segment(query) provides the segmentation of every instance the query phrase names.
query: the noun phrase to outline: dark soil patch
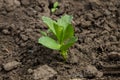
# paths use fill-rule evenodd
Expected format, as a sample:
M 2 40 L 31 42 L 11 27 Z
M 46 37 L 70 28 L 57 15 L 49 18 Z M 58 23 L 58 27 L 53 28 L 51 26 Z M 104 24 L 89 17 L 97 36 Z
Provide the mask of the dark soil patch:
M 33 76 L 27 71 L 31 69 L 35 69 L 39 66 L 41 66 L 45 64 L 49 66 L 54 69 L 57 73 L 58 74 L 53 77 L 49 79 L 51 80 L 69 80 L 73 78 L 83 78 L 86 80 L 92 79 L 93 80 L 120 80 L 120 0 L 58 0 L 59 2 L 59 9 L 53 14 L 51 13 L 49 8 L 53 3 L 56 0 L 0 0 L 0 80 L 34 80 Z M 69 53 L 69 57 L 68 62 L 64 63 L 61 56 L 60 56 L 58 52 L 50 50 L 50 49 L 44 47 L 37 43 L 38 39 L 41 35 L 39 31 L 48 29 L 46 27 L 41 20 L 42 15 L 43 16 L 47 16 L 52 18 L 55 19 L 59 18 L 59 17 L 64 14 L 68 14 L 73 15 L 74 18 L 73 23 L 74 27 L 75 25 L 75 34 L 78 38 L 78 42 L 72 47 L 70 48 Z M 84 74 L 85 68 L 87 65 L 93 65 L 97 70 L 102 72 L 104 76 L 97 77 L 99 76 L 93 76 L 91 77 L 85 76 L 90 74 Z M 10 71 L 5 71 L 3 68 L 3 64 L 5 64 L 14 60 L 23 63 L 18 67 Z

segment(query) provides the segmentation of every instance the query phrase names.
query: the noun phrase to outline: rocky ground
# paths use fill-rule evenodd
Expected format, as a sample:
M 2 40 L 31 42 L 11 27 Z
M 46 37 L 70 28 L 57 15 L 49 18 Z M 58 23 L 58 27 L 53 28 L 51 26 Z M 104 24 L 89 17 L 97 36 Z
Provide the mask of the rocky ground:
M 50 10 L 56 0 L 0 0 L 0 80 L 120 80 L 120 0 L 59 0 L 59 6 L 55 13 L 52 14 Z M 52 19 L 56 19 L 65 14 L 68 14 L 74 16 L 73 23 L 75 30 L 75 34 L 78 38 L 78 41 L 69 50 L 69 58 L 65 64 L 62 58 L 57 51 L 54 51 L 44 47 L 37 42 L 39 37 L 41 37 L 40 30 L 45 30 L 47 29 L 46 25 L 42 22 L 41 17 L 46 16 L 51 17 Z

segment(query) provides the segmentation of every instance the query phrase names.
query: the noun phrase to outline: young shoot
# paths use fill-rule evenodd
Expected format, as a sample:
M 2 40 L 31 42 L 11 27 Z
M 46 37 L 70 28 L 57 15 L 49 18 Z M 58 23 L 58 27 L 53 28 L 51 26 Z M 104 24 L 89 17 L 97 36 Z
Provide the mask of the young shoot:
M 77 40 L 77 39 L 74 35 L 74 29 L 71 23 L 73 17 L 68 15 L 65 15 L 63 16 L 59 19 L 57 21 L 53 20 L 50 18 L 43 16 L 42 18 L 43 22 L 47 25 L 49 29 L 48 30 L 49 33 L 43 32 L 42 30 L 42 34 L 44 34 L 43 36 L 39 38 L 38 43 L 42 44 L 44 46 L 54 50 L 58 50 L 59 51 L 61 55 L 64 59 L 65 61 L 68 57 L 68 50 Z M 49 35 L 52 33 L 52 36 Z
M 58 4 L 60 3 L 56 2 L 52 5 L 54 6 L 51 8 L 51 12 L 54 13 L 58 8 Z

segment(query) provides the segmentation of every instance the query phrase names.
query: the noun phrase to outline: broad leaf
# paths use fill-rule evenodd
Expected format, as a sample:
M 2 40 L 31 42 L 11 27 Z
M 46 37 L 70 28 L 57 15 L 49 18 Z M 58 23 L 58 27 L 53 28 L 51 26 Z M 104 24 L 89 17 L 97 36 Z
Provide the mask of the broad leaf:
M 47 36 L 47 33 L 43 31 L 40 30 L 40 32 L 43 36 Z
M 58 6 L 58 2 L 55 2 L 53 6 L 53 8 L 57 8 Z
M 60 49 L 60 45 L 53 39 L 49 37 L 44 36 L 40 38 L 39 38 L 38 42 L 43 45 L 51 49 L 58 50 Z
M 56 10 L 56 8 L 52 8 L 51 11 L 53 14 Z
M 59 19 L 57 20 L 57 24 L 64 27 L 65 30 L 68 25 L 69 23 L 70 25 L 73 17 L 68 15 L 65 15 L 63 16 Z
M 63 45 L 62 45 L 60 49 L 64 51 L 66 50 L 74 44 L 77 40 L 77 38 L 73 36 L 74 37 L 70 38 L 71 39 L 66 42 L 68 43 L 66 43 Z
M 63 27 L 63 36 L 60 38 L 62 38 L 62 42 L 63 41 L 70 38 L 74 35 L 74 31 L 73 27 L 71 23 L 73 17 L 68 15 L 66 15 L 62 16 L 59 20 L 58 18 L 57 23 L 58 25 Z
M 52 24 L 57 23 L 55 21 L 47 17 L 43 16 L 42 19 L 44 23 L 46 23 L 50 30 L 56 35 L 54 27 L 54 25 Z
M 56 36 L 59 42 L 60 44 L 62 39 L 63 33 L 63 27 L 60 26 L 56 24 L 54 24 L 54 28 L 56 33 Z
M 63 41 L 64 41 L 70 38 L 74 35 L 74 29 L 72 25 L 73 24 L 69 24 L 63 32 Z

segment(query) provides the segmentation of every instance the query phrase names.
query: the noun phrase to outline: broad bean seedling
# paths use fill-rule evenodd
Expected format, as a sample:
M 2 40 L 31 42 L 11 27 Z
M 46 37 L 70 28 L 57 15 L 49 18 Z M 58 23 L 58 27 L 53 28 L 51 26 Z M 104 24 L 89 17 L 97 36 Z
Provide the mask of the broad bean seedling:
M 60 51 L 61 56 L 64 58 L 65 61 L 68 57 L 68 50 L 77 40 L 77 39 L 74 35 L 74 28 L 71 23 L 73 17 L 68 15 L 65 15 L 63 16 L 59 19 L 55 21 L 56 20 L 53 20 L 50 18 L 43 16 L 42 19 L 44 23 L 48 26 L 49 30 L 48 33 L 49 31 L 48 36 L 46 32 L 41 31 L 41 32 L 43 35 L 43 36 L 39 38 L 38 42 L 44 46 L 54 50 L 56 50 Z M 54 36 L 49 36 L 50 33 L 54 34 L 52 35 Z

